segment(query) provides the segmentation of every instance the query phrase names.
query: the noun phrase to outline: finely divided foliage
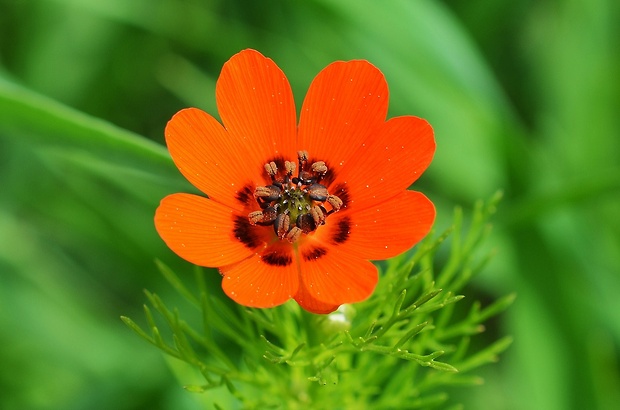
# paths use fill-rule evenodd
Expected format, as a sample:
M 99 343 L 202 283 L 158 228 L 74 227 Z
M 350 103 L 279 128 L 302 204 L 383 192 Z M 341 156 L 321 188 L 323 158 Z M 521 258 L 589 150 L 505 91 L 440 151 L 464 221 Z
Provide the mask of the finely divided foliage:
M 439 236 L 425 238 L 415 252 L 408 252 L 385 263 L 382 270 L 382 278 L 374 294 L 366 301 L 353 305 L 345 305 L 331 315 L 310 315 L 291 302 L 271 309 L 255 309 L 222 302 L 221 293 L 207 287 L 205 277 L 210 274 L 197 267 L 192 291 L 167 267 L 159 262 L 159 268 L 171 284 L 193 308 L 183 311 L 184 320 L 179 309 L 170 309 L 158 295 L 147 292 L 150 307 L 144 306 L 149 330 L 144 330 L 129 318 L 122 318 L 135 332 L 167 354 L 188 364 L 200 372 L 205 382 L 195 382 L 188 373 L 182 378 L 193 384 L 185 386 L 188 391 L 205 393 L 203 400 L 217 408 L 356 409 L 428 408 L 452 402 L 448 394 L 451 385 L 476 385 L 482 382 L 481 378 L 470 373 L 473 369 L 497 359 L 497 355 L 509 346 L 511 338 L 506 336 L 481 349 L 479 341 L 470 346 L 471 339 L 484 330 L 483 322 L 501 312 L 512 303 L 515 295 L 508 295 L 483 308 L 478 302 L 468 304 L 458 292 L 485 266 L 489 255 L 480 255 L 479 249 L 489 232 L 488 217 L 495 209 L 498 196 L 486 204 L 478 203 L 468 231 L 462 227 L 462 213 L 457 209 L 453 228 Z M 447 260 L 440 262 L 436 255 L 447 243 L 450 248 Z M 209 393 L 214 389 L 226 389 L 231 395 L 225 400 L 221 393 Z

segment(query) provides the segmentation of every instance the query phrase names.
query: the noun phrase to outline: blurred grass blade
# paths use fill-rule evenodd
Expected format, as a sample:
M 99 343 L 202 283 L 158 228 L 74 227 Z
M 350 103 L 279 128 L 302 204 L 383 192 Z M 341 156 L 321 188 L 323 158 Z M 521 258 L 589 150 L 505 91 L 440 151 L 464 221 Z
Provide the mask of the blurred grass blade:
M 101 160 L 103 157 L 107 161 L 121 167 L 138 169 L 163 179 L 168 179 L 179 175 L 164 147 L 144 138 L 106 122 L 87 115 L 0 78 L 0 133 L 19 141 L 40 148 L 61 148 L 65 151 L 78 151 L 86 156 Z
M 383 2 L 364 0 L 319 0 L 342 18 L 344 37 L 342 47 L 353 50 L 352 56 L 368 59 L 383 71 L 389 83 L 391 100 L 406 103 L 407 111 L 395 111 L 395 115 L 415 113 L 429 120 L 433 124 L 439 147 L 429 174 L 456 193 L 466 198 L 484 197 L 496 189 L 507 184 L 503 154 L 505 140 L 512 137 L 505 129 L 519 130 L 523 127 L 512 105 L 474 41 L 464 27 L 443 3 L 426 0 L 389 2 L 389 6 Z M 445 143 L 445 138 L 454 134 L 458 129 L 459 143 Z

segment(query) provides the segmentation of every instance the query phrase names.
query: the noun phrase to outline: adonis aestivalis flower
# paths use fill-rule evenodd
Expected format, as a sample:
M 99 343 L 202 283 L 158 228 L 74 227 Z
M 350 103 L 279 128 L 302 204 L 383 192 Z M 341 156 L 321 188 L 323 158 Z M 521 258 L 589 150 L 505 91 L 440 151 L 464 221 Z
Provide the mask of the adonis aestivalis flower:
M 298 122 L 292 91 L 286 76 L 273 61 L 254 50 L 247 49 L 236 54 L 224 65 L 216 86 L 216 100 L 221 123 L 212 116 L 196 108 L 184 109 L 173 116 L 166 127 L 165 138 L 172 158 L 182 174 L 208 197 L 179 193 L 165 197 L 156 211 L 155 224 L 158 232 L 170 248 L 181 257 L 197 265 L 218 268 L 223 277 L 222 286 L 227 295 L 240 304 L 253 307 L 274 307 L 294 298 L 301 307 L 313 313 L 329 313 L 342 304 L 362 301 L 371 295 L 378 281 L 378 270 L 370 261 L 386 259 L 408 250 L 429 232 L 435 217 L 435 207 L 424 194 L 406 189 L 428 168 L 435 151 L 434 131 L 425 120 L 412 116 L 395 117 L 386 121 L 388 105 L 388 88 L 383 74 L 369 62 L 362 60 L 334 62 L 321 71 L 311 84 L 302 106 Z

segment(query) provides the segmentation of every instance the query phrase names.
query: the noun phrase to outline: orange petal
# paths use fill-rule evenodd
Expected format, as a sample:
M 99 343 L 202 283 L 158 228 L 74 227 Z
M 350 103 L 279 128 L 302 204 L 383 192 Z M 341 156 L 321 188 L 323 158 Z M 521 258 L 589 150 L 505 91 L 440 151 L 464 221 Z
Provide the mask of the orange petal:
M 315 240 L 326 246 L 337 246 L 342 253 L 346 252 L 356 257 L 374 260 L 380 260 L 393 257 L 409 249 L 422 239 L 431 230 L 435 217 L 435 208 L 432 202 L 423 194 L 415 191 L 405 191 L 391 199 L 374 207 L 359 211 L 341 211 L 327 218 L 326 225 L 319 228 L 314 236 Z
M 235 225 L 234 218 L 236 214 L 232 209 L 209 199 L 189 194 L 172 194 L 163 199 L 156 211 L 155 218 L 155 225 L 159 234 L 166 243 L 176 254 L 190 262 L 200 266 L 217 267 L 237 262 L 247 257 L 254 252 L 235 237 Z
M 400 193 L 411 185 L 428 167 L 433 157 L 435 150 L 435 142 L 432 128 L 425 120 L 411 116 L 395 117 L 384 123 L 375 136 L 359 149 L 337 176 L 329 190 L 335 195 L 342 194 L 341 189 L 347 190 L 347 200 L 346 207 L 357 211 L 387 200 Z
M 246 306 L 263 308 L 277 306 L 292 298 L 298 292 L 299 280 L 298 267 L 294 257 L 292 245 L 281 241 L 277 241 L 262 251 L 236 264 L 220 268 L 223 277 L 222 286 L 227 295 L 238 303 Z
M 347 62 L 340 61 L 331 64 L 321 71 L 313 81 L 305 98 L 300 115 L 298 147 L 308 151 L 311 157 L 326 161 L 331 170 L 337 172 L 348 160 L 353 152 L 359 147 L 368 142 L 385 120 L 388 106 L 388 90 L 383 74 L 375 67 L 366 61 L 356 60 Z
M 249 154 L 241 158 L 254 166 L 261 177 L 264 172 L 262 166 L 269 160 L 279 156 L 296 159 L 295 143 L 296 133 L 296 113 L 292 91 L 285 75 L 273 61 L 254 50 L 248 49 L 238 53 L 224 64 L 216 86 L 216 99 L 219 113 L 223 123 L 229 133 L 246 147 Z
M 196 108 L 189 108 L 178 112 L 168 123 L 165 131 L 167 146 L 174 161 L 181 172 L 192 184 L 205 193 L 213 200 L 239 210 L 243 209 L 245 204 L 238 198 L 243 194 L 244 189 L 253 192 L 254 186 L 251 178 L 255 177 L 257 172 L 255 167 L 251 167 L 244 159 L 247 155 L 247 151 L 242 142 L 231 137 L 221 124 L 210 115 Z
M 378 278 L 377 268 L 370 262 L 346 252 L 340 252 L 338 248 L 325 248 L 325 252 L 317 257 L 300 257 L 300 267 L 303 285 L 309 296 L 321 302 L 323 306 L 359 302 L 369 297 L 377 284 Z M 313 303 L 306 302 L 311 308 Z
M 299 305 L 304 309 L 309 312 L 317 314 L 328 314 L 338 309 L 339 305 L 330 304 L 322 302 L 313 297 L 302 283 L 299 287 L 298 291 L 294 298 Z

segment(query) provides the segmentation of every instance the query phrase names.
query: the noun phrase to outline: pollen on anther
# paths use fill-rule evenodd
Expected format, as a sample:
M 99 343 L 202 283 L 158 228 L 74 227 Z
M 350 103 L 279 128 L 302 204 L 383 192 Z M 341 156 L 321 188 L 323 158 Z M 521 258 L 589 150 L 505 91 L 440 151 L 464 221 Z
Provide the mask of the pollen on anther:
M 314 172 L 321 173 L 326 173 L 328 169 L 324 161 L 318 161 L 312 164 L 311 168 Z
M 285 168 L 287 173 L 289 174 L 293 174 L 296 169 L 296 164 L 292 162 L 288 161 L 286 161 L 285 164 Z
M 303 150 L 297 152 L 299 161 L 307 161 L 308 159 L 308 155 L 309 155 L 307 151 Z
M 271 161 L 264 166 L 267 173 L 271 176 L 273 176 L 277 174 L 277 167 L 274 161 Z

